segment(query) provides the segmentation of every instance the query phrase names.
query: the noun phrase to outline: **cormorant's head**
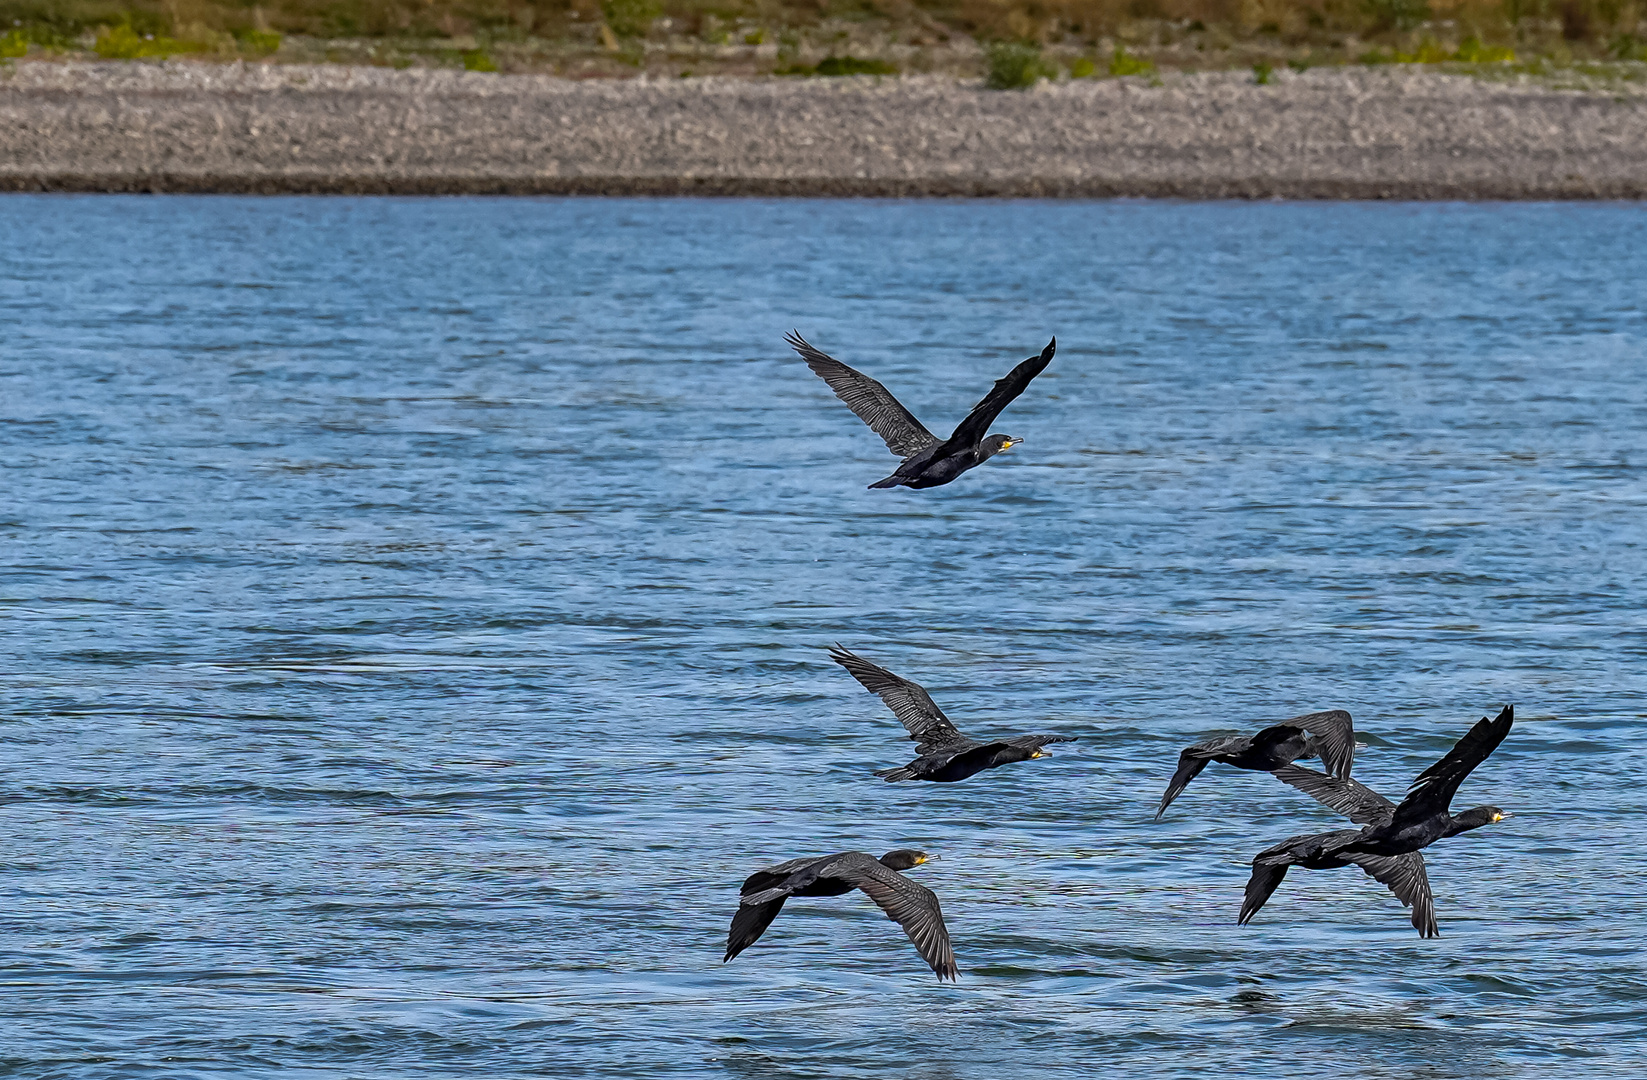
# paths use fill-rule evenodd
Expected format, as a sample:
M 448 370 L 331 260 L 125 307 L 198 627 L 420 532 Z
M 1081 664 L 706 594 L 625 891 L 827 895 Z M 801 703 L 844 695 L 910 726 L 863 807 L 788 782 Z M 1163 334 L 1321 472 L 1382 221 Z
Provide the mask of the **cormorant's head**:
M 883 865 L 895 871 L 904 871 L 921 864 L 939 858 L 921 851 L 910 849 L 896 849 L 885 854 L 879 860 Z
M 1005 764 L 1026 761 L 1048 756 L 1044 750 L 1037 746 L 1007 745 L 994 752 L 990 759 L 991 763 L 989 767 L 997 767 Z
M 988 435 L 980 444 L 980 448 L 986 458 L 992 456 L 1017 445 L 1024 440 L 1006 435 Z
M 1447 835 L 1453 835 L 1495 823 L 1511 816 L 1499 808 L 1492 806 L 1479 806 L 1452 817 L 1452 825 Z

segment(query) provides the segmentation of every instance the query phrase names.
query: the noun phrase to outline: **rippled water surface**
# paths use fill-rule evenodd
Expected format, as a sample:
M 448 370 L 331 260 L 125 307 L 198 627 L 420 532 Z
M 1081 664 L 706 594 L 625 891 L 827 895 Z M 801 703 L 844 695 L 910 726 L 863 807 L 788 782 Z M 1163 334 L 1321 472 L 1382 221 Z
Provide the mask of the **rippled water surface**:
M 811 1077 L 1641 1076 L 1647 1065 L 1647 862 L 1642 787 L 1647 537 L 1647 213 L 1638 207 L 1074 203 L 8 198 L 0 260 L 0 625 L 4 654 L 0 789 L 0 1074 L 30 1077 L 397 1076 Z M 1516 730 L 1459 795 L 1516 815 L 1428 852 L 1443 937 L 1420 941 L 1396 900 L 1355 870 L 1293 874 L 1251 927 L 1234 925 L 1250 858 L 1262 846 L 1339 820 L 1266 776 L 1213 766 L 1157 824 L 1152 807 L 1188 740 L 1314 709 L 1349 708 L 1364 735 L 1356 776 L 1392 796 L 1476 719 L 1514 701 Z M 1057 360 L 995 427 L 1027 442 L 945 489 L 868 492 L 893 459 L 781 342 L 790 327 L 882 379 L 935 428 L 952 423 L 1012 364 L 1058 335 Z M 719 959 L 738 884 L 753 868 L 801 854 L 907 845 L 943 855 L 913 875 L 941 895 L 963 977 L 943 986 L 864 896 L 793 902 L 759 945 L 724 967 Z M 869 774 L 910 754 L 891 715 L 824 657 L 835 640 L 924 683 L 964 730 L 1077 734 L 1048 757 L 950 785 L 886 785 Z

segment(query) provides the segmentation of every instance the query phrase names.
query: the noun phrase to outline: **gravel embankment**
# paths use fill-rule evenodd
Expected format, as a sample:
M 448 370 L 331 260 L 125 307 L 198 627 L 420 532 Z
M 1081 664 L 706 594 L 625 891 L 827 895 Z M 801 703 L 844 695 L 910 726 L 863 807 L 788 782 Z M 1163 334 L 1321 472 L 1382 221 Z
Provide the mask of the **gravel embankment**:
M 1004 93 L 943 79 L 568 81 L 545 77 L 326 66 L 23 63 L 0 72 L 0 190 L 257 192 L 1120 196 L 1483 199 L 1647 198 L 1647 94 L 1634 87 L 1605 93 L 1486 82 L 1411 68 L 1318 68 L 1259 87 L 1246 72 L 1168 77 L 1161 86 L 1134 80 L 1090 80 Z

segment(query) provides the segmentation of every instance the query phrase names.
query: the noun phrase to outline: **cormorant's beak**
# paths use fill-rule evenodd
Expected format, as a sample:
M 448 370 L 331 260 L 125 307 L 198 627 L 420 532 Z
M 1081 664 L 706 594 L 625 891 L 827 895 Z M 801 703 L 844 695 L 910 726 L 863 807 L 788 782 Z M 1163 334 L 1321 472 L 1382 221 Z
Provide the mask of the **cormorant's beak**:
M 1031 759 L 1038 759 L 1047 756 L 1045 752 L 1040 749 L 1035 749 L 1031 755 Z
M 1008 438 L 1002 447 L 1002 451 L 1010 449 L 1022 442 L 1024 440 L 1018 439 Z
M 917 861 L 917 865 L 936 860 L 941 857 L 937 855 L 922 855 Z
M 1512 814 L 1505 812 L 1498 812 L 1492 816 L 1491 821 L 1495 823 L 1499 821 L 1513 816 Z

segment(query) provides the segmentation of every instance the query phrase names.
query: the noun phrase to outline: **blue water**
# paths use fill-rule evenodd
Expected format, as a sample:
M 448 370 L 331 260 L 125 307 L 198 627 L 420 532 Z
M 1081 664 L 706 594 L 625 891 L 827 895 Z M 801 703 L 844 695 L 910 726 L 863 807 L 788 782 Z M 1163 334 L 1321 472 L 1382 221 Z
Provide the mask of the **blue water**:
M 1642 790 L 1647 578 L 1647 211 L 1633 206 L 92 198 L 0 198 L 0 538 L 0 831 L 0 1075 L 23 1077 L 1086 1077 L 1639 1077 L 1647 1067 L 1647 823 Z M 1517 727 L 1459 794 L 1516 816 L 1428 852 L 1443 937 L 1420 941 L 1396 900 L 1355 870 L 1293 874 L 1251 927 L 1234 926 L 1248 861 L 1262 846 L 1339 820 L 1266 776 L 1213 767 L 1155 824 L 1153 806 L 1187 741 L 1314 709 L 1349 708 L 1363 734 L 1357 777 L 1390 795 L 1503 702 L 1516 703 Z M 789 328 L 881 378 L 935 429 L 956 421 L 996 376 L 1057 334 L 1057 360 L 995 427 L 1027 442 L 941 490 L 868 492 L 893 459 L 781 342 Z M 723 968 L 724 930 L 747 872 L 796 855 L 909 845 L 943 857 L 910 873 L 940 894 L 963 977 L 943 986 L 865 897 L 792 902 L 761 943 Z M 1047 757 L 950 785 L 885 785 L 869 774 L 909 759 L 894 718 L 824 657 L 835 640 L 924 683 L 964 731 L 1075 733 Z

